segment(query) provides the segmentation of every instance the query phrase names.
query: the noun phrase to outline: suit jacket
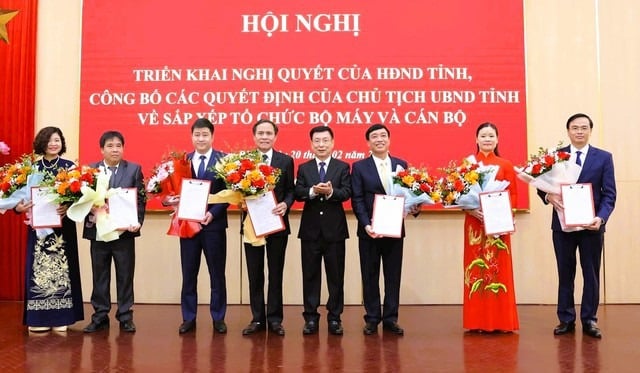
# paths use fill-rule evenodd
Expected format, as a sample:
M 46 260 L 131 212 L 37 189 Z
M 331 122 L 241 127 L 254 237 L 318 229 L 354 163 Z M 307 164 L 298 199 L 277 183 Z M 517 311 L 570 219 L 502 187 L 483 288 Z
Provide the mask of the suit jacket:
M 217 177 L 214 171 L 212 171 L 215 165 L 225 154 L 217 150 L 213 149 L 205 170 L 205 175 L 199 179 L 211 181 L 210 194 L 214 194 L 227 188 L 226 187 L 224 180 Z M 217 230 L 224 230 L 228 227 L 227 213 L 228 203 L 208 204 L 208 211 L 213 215 L 213 220 L 207 225 L 202 225 L 202 230 L 212 231 Z M 192 164 L 191 170 L 192 174 L 192 178 L 197 178 L 197 172 Z M 195 152 L 187 153 L 187 159 L 191 161 Z
M 353 191 L 352 200 L 352 207 L 358 221 L 358 237 L 362 239 L 372 239 L 366 232 L 364 227 L 371 224 L 375 194 L 386 194 L 378 173 L 377 167 L 372 156 L 356 162 L 352 165 L 352 187 Z M 390 156 L 392 167 L 392 172 L 396 171 L 398 164 L 405 169 L 409 168 L 406 161 L 395 157 Z M 402 231 L 402 237 L 404 237 L 405 232 L 403 222 Z
M 121 160 L 116 173 L 112 177 L 114 187 L 131 188 L 137 188 L 137 201 L 138 223 L 143 224 L 146 207 L 146 197 L 142 171 L 140 165 L 125 160 Z M 94 223 L 89 222 L 89 216 L 86 216 L 83 232 L 83 238 L 91 240 L 96 240 L 96 228 Z M 119 238 L 134 237 L 140 236 L 140 229 L 136 232 L 123 231 Z M 90 167 L 99 168 L 100 166 L 104 167 L 104 162 L 100 161 L 89 165 Z
M 317 240 L 323 237 L 326 241 L 333 242 L 349 238 L 348 228 L 343 203 L 351 197 L 351 181 L 349 164 L 340 160 L 331 158 L 326 171 L 325 180 L 331 182 L 333 189 L 332 195 L 328 198 L 323 194 L 310 199 L 309 193 L 312 186 L 320 182 L 319 174 L 316 160 L 313 159 L 300 165 L 297 174 L 295 189 L 296 200 L 304 202 L 304 204 L 298 236 L 301 240 Z
M 616 197 L 616 186 L 612 154 L 608 152 L 590 145 L 582 166 L 582 170 L 576 183 L 592 183 L 595 214 L 602 219 L 606 223 L 615 207 Z M 552 230 L 557 231 L 561 231 L 561 225 L 557 213 L 554 208 L 552 219 Z M 546 203 L 545 199 L 546 193 L 540 190 L 536 191 L 541 199 Z M 570 152 L 571 148 L 568 146 L 560 150 Z M 603 223 L 599 232 L 604 232 L 605 228 Z

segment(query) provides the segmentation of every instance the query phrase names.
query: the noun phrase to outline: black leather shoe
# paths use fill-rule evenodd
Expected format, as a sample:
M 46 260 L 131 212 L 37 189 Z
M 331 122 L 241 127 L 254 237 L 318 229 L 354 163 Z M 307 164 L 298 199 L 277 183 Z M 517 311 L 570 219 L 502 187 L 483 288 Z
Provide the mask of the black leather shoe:
M 588 321 L 590 322 L 583 323 L 583 334 L 587 335 L 591 337 L 600 339 L 602 336 L 601 332 L 597 325 L 594 321 Z
M 120 324 L 120 329 L 126 332 L 133 333 L 136 331 L 136 327 L 133 321 L 132 320 L 129 320 L 125 321 L 121 321 Z
M 333 321 L 329 321 L 328 328 L 328 332 L 333 335 L 343 335 L 343 328 L 340 321 L 332 320 Z
M 184 334 L 191 331 L 195 330 L 196 326 L 196 321 L 194 320 L 190 320 L 188 321 L 183 321 L 183 322 L 179 327 L 179 334 Z
M 397 335 L 403 335 L 404 333 L 403 327 L 402 329 L 399 324 L 395 322 L 391 322 L 393 323 L 383 323 L 383 330 L 388 331 Z
M 270 324 L 269 331 L 275 334 L 280 336 L 284 336 L 285 334 L 285 330 L 280 322 L 274 322 Z
M 378 327 L 376 323 L 367 322 L 364 327 L 363 329 L 363 333 L 366 335 L 371 335 L 377 333 L 377 329 Z
M 570 322 L 564 323 L 566 322 L 562 322 L 556 326 L 553 331 L 554 335 L 563 335 L 565 334 L 574 332 L 575 328 L 575 324 L 574 322 Z
M 257 332 L 265 330 L 265 324 L 262 322 L 258 322 L 252 321 L 246 328 L 242 330 L 242 335 L 251 335 Z
M 90 321 L 92 322 L 84 328 L 83 332 L 87 333 L 91 333 L 96 332 L 100 330 L 107 329 L 109 328 L 109 320 L 105 320 L 101 322 Z
M 214 329 L 217 333 L 224 334 L 228 333 L 227 332 L 227 327 L 225 322 L 223 321 L 225 320 L 217 320 L 219 321 L 214 321 L 213 325 Z
M 303 335 L 309 335 L 316 334 L 318 331 L 318 327 L 317 322 L 313 321 L 307 321 L 304 326 L 303 329 Z

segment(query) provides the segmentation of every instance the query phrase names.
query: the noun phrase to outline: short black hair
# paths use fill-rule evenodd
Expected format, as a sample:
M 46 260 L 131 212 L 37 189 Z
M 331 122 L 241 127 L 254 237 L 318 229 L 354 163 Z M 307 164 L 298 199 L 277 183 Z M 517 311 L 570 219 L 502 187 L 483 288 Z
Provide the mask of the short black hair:
M 256 134 L 257 126 L 261 125 L 259 124 L 267 123 L 271 124 L 274 130 L 275 135 L 279 134 L 278 133 L 278 126 L 272 121 L 268 119 L 260 119 L 253 125 L 252 130 L 252 131 L 254 135 Z
M 48 126 L 41 129 L 37 134 L 33 142 L 33 149 L 35 154 L 42 155 L 46 154 L 46 150 L 48 146 L 48 142 L 53 134 L 58 134 L 60 137 L 62 145 L 60 152 L 58 154 L 59 156 L 63 155 L 66 151 L 66 141 L 64 136 L 60 128 L 52 126 Z
M 371 132 L 383 129 L 387 132 L 387 135 L 390 139 L 390 132 L 388 128 L 385 125 L 381 124 L 377 123 L 379 124 L 374 124 L 368 128 L 365 134 L 365 138 L 368 142 L 369 138 L 369 136 Z
M 325 132 L 329 132 L 330 135 L 333 140 L 334 136 L 333 132 L 330 127 L 321 125 L 312 128 L 309 133 L 310 139 L 312 139 L 314 134 L 317 133 Z
M 567 131 L 569 128 L 569 124 L 576 119 L 580 118 L 584 118 L 588 119 L 589 124 L 591 129 L 593 128 L 593 122 L 591 118 L 587 115 L 582 113 L 577 113 L 571 116 L 570 116 L 566 123 L 566 127 Z
M 213 135 L 214 131 L 214 127 L 212 123 L 206 118 L 199 118 L 194 121 L 194 122 L 191 127 L 191 133 L 193 133 L 195 129 L 200 128 L 208 128 Z
M 105 145 L 107 141 L 114 138 L 118 138 L 123 146 L 125 145 L 124 137 L 123 136 L 119 131 L 111 130 L 103 133 L 99 140 L 100 148 L 104 148 Z

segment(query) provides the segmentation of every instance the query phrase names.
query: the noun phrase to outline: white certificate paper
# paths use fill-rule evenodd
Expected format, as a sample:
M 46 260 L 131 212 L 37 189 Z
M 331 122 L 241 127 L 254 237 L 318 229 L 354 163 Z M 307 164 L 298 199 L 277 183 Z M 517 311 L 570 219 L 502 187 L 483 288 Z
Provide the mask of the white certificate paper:
M 387 237 L 401 238 L 402 226 L 404 216 L 404 197 L 375 194 L 372 221 L 372 229 L 374 233 Z
M 117 229 L 122 229 L 138 225 L 137 196 L 137 188 L 118 188 L 113 190 L 116 192 L 110 196 L 108 200 L 109 211 L 109 215 L 113 223 L 113 226 Z
M 286 229 L 282 217 L 273 213 L 272 211 L 278 203 L 272 190 L 258 196 L 245 199 L 248 213 L 256 235 L 257 237 L 281 231 Z
M 512 208 L 510 200 L 510 196 L 508 191 L 503 191 L 499 192 L 479 193 L 481 207 L 483 215 L 484 226 L 486 235 L 498 235 L 507 233 L 511 233 L 515 231 L 515 226 L 512 213 Z
M 206 216 L 211 181 L 207 180 L 183 178 L 177 215 L 179 219 L 184 220 L 201 222 Z
M 583 226 L 591 223 L 595 217 L 592 187 L 591 183 L 582 183 L 578 184 L 561 185 L 561 192 L 564 208 L 564 222 L 567 227 Z
M 33 204 L 32 211 L 32 220 L 31 224 L 32 228 L 37 229 L 59 227 L 61 227 L 61 217 L 57 212 L 58 204 L 52 201 L 48 193 L 47 188 L 39 187 L 31 187 L 31 200 Z

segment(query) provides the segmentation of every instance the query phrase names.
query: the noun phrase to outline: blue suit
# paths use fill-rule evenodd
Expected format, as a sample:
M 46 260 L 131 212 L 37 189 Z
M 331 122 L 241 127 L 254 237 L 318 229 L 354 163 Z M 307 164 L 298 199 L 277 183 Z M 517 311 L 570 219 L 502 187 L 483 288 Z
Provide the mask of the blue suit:
M 226 244 L 227 212 L 228 204 L 208 204 L 208 211 L 213 215 L 213 220 L 207 225 L 202 225 L 202 230 L 191 238 L 180 238 L 180 246 L 182 277 L 181 305 L 183 321 L 195 321 L 197 309 L 197 279 L 203 252 L 207 263 L 211 286 L 210 312 L 214 321 L 224 320 L 227 306 L 225 269 L 226 265 Z M 226 188 L 224 181 L 216 177 L 215 172 L 209 171 L 224 154 L 218 151 L 213 150 L 207 165 L 205 173 L 200 179 L 211 181 L 210 193 L 214 194 Z M 196 179 L 196 171 L 192 168 L 192 177 Z M 187 158 L 191 160 L 194 153 L 188 153 Z
M 592 183 L 595 214 L 604 221 L 599 231 L 585 230 L 574 232 L 563 232 L 557 213 L 554 208 L 552 219 L 553 242 L 555 251 L 559 278 L 558 301 L 557 313 L 560 321 L 567 323 L 575 322 L 576 316 L 574 297 L 574 284 L 576 269 L 576 247 L 580 254 L 580 263 L 584 280 L 580 317 L 583 324 L 592 321 L 597 321 L 597 310 L 599 302 L 599 277 L 604 239 L 605 225 L 614 209 L 616 198 L 616 187 L 612 154 L 590 145 L 583 164 L 577 183 Z M 546 193 L 538 189 L 538 194 L 545 202 Z M 560 150 L 570 152 L 571 147 L 566 147 Z
M 373 212 L 374 199 L 376 194 L 386 194 L 383 186 L 373 157 L 369 157 L 353 163 L 351 180 L 352 184 L 352 207 L 358 221 L 358 230 L 360 262 L 363 290 L 363 300 L 366 313 L 364 317 L 365 322 L 377 324 L 381 322 L 388 324 L 397 322 L 398 315 L 403 249 L 404 225 L 401 238 L 390 238 L 386 237 L 374 239 L 369 236 L 365 230 L 365 226 L 370 225 Z M 381 300 L 379 282 L 381 261 L 383 268 L 385 291 L 384 302 L 381 309 Z M 393 172 L 399 165 L 407 170 L 407 163 L 403 160 L 390 156 Z

